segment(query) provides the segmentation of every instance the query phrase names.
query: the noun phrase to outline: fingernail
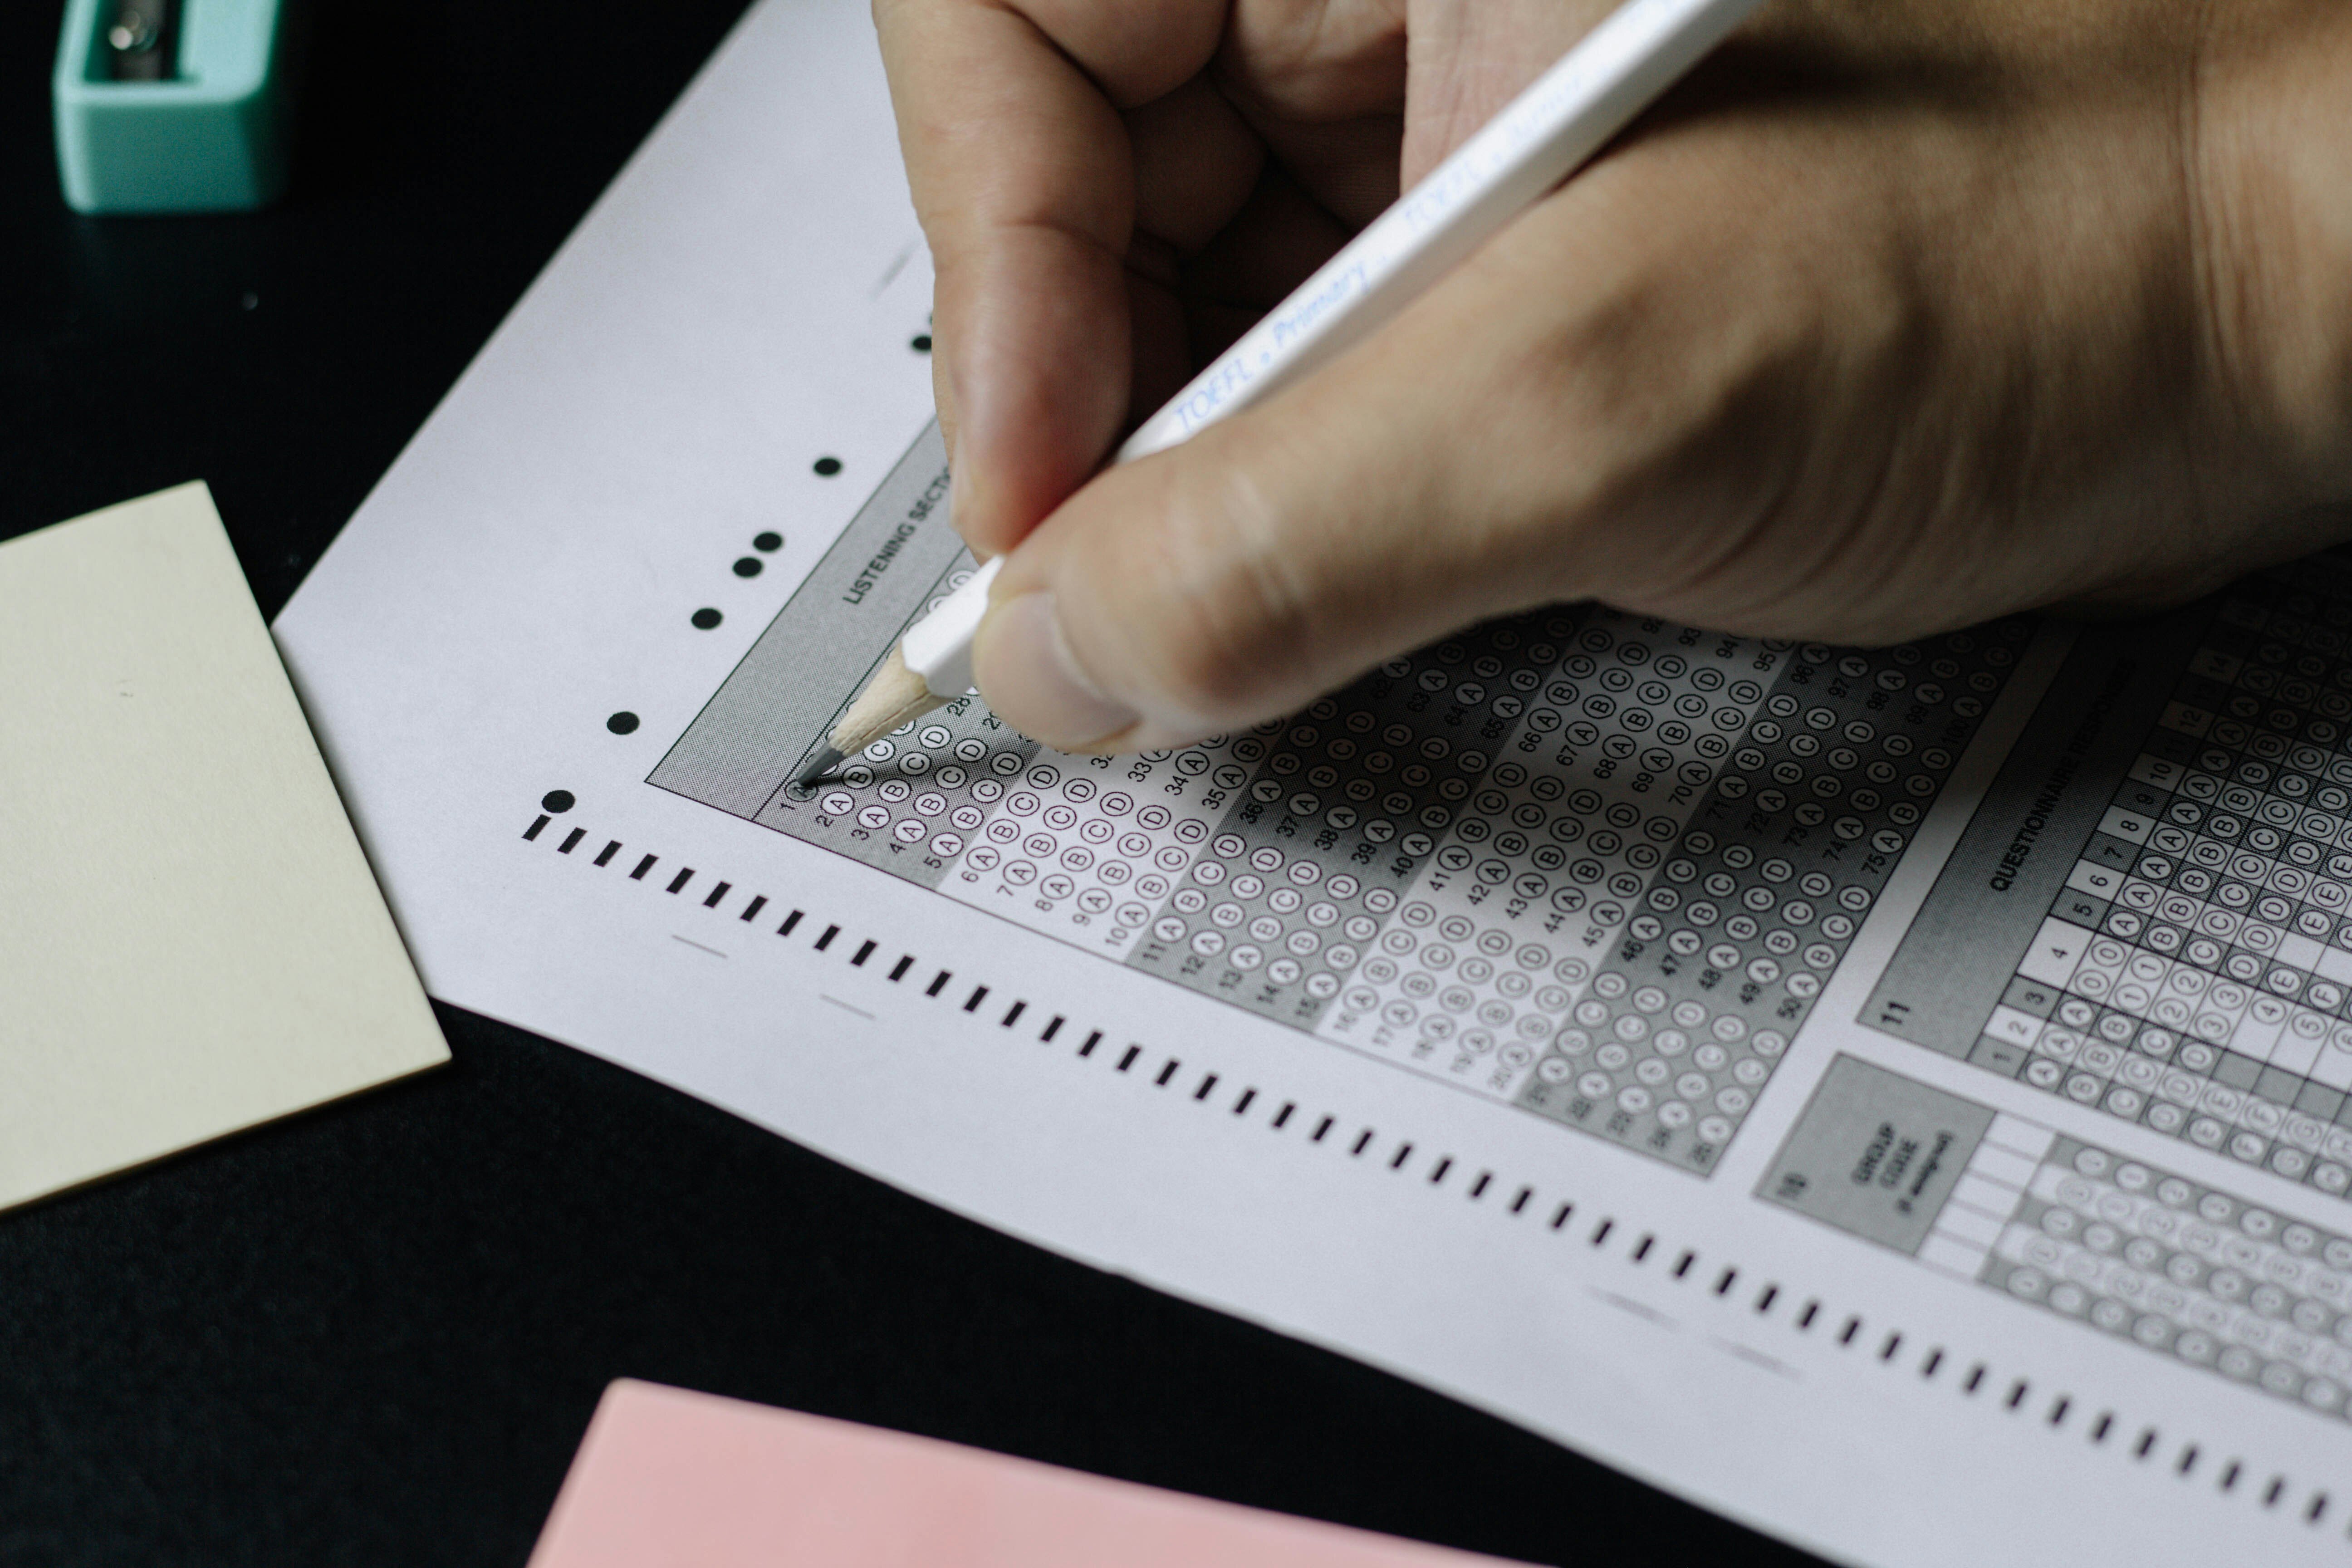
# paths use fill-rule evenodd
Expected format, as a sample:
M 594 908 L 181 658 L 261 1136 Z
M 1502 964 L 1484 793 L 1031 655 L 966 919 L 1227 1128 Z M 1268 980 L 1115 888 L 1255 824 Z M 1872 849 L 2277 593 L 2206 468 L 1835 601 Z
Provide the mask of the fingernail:
M 947 516 L 950 526 L 964 538 L 976 561 L 983 563 L 998 552 L 974 540 L 972 531 L 977 523 L 976 508 L 982 503 L 975 498 L 974 482 L 969 479 L 962 469 L 950 468 Z
M 1087 746 L 1123 731 L 1138 722 L 1139 714 L 1101 692 L 1078 667 L 1061 631 L 1053 594 L 1042 591 L 1025 594 L 991 611 L 974 653 L 985 691 L 1003 705 L 1005 716 L 1029 735 L 1060 750 Z
M 971 482 L 962 468 L 955 464 L 950 456 L 949 493 L 948 521 L 960 533 L 964 531 L 972 514 Z

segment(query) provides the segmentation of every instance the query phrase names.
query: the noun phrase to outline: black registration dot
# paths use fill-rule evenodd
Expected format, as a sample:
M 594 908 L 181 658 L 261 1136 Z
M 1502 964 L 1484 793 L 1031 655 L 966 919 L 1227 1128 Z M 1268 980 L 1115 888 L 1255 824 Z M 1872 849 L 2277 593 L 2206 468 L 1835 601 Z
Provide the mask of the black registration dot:
M 813 466 L 815 473 L 821 477 L 833 477 L 841 473 L 843 465 L 837 458 L 828 456 L 818 458 Z
M 712 607 L 702 607 L 694 612 L 690 618 L 693 626 L 704 630 L 716 629 L 722 622 L 723 616 L 720 611 Z
M 762 552 L 772 552 L 780 549 L 784 542 L 782 534 L 772 531 L 764 531 L 755 536 L 752 542 L 755 549 Z
M 739 577 L 749 578 L 757 576 L 762 569 L 762 563 L 753 555 L 739 558 L 733 564 L 733 571 Z
M 632 733 L 639 727 L 640 720 L 634 712 L 625 710 L 613 713 L 607 720 L 607 729 L 615 735 L 626 735 Z
M 929 332 L 913 337 L 910 346 L 916 353 L 928 353 L 932 350 L 932 339 Z
M 556 789 L 545 794 L 541 803 L 543 810 L 551 814 L 559 815 L 570 811 L 576 803 L 574 795 L 570 791 Z

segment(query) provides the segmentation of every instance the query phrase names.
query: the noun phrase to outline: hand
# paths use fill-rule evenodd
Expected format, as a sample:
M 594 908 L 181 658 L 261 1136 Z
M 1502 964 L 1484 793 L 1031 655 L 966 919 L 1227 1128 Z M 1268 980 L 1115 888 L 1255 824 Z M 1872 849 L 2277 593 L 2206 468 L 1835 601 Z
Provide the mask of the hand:
M 1164 747 L 1286 713 L 1382 659 L 1481 618 L 1578 598 L 1745 634 L 1864 643 L 1918 637 L 2027 607 L 2175 600 L 2352 532 L 2352 519 L 2312 508 L 2352 497 L 2352 7 L 2333 0 L 1778 0 L 1598 162 L 1526 215 L 1369 342 L 1280 395 L 1165 454 L 1097 474 L 1116 437 L 1575 41 L 1608 7 L 1586 0 L 876 0 L 912 188 L 937 264 L 935 374 L 961 530 L 979 550 L 1011 552 L 975 653 L 982 689 L 1008 722 L 1065 751 Z

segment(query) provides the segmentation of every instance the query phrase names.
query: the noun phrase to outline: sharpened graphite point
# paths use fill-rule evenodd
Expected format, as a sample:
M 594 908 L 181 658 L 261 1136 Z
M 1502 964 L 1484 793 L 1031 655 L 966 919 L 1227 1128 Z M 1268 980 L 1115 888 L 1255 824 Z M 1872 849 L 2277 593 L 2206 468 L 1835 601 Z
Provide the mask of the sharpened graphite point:
M 795 776 L 793 786 L 795 793 L 804 794 L 845 760 L 845 753 L 828 745 L 822 748 Z

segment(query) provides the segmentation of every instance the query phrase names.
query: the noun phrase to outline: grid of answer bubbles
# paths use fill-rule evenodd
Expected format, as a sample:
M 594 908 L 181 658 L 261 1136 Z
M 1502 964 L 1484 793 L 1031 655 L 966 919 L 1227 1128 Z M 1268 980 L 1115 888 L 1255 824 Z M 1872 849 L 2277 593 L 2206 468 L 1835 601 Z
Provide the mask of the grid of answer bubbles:
M 2014 622 L 1867 655 L 1811 647 L 1795 650 L 1718 774 L 1662 854 L 1664 858 L 1520 1095 L 1521 1102 L 1696 1169 L 1711 1169 L 1835 968 L 2011 668 L 2030 628 Z
M 2304 563 L 2292 583 L 2274 576 L 2237 584 L 2224 601 L 2095 832 L 2091 836 L 1970 1056 L 1978 1065 L 2341 1196 L 2352 1189 L 2352 597 L 2307 592 L 2327 563 Z
M 1122 758 L 1068 758 L 1013 735 L 971 697 L 870 748 L 804 811 L 775 823 L 964 900 L 1294 1027 L 1699 1170 L 1711 1169 L 2006 676 L 2027 628 L 2011 624 L 1871 654 L 1733 637 L 1590 606 L 1497 622 L 1392 661 L 1294 717 L 1181 749 Z
M 2188 1179 L 2062 1137 L 2038 1171 L 1983 1269 L 1983 1281 L 2027 1301 L 2315 1410 L 2343 1416 L 2352 1384 L 2352 1239 L 2322 1231 Z

